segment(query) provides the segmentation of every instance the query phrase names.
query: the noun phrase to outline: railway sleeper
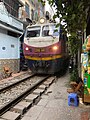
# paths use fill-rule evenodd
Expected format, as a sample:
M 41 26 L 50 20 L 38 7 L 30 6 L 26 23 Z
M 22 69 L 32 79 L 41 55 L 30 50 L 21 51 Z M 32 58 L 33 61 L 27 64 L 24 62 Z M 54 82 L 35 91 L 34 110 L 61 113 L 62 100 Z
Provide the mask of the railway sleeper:
M 39 96 L 40 95 L 36 95 L 32 93 L 28 95 L 25 99 L 26 102 L 35 102 L 35 101 Z
M 11 111 L 14 111 L 21 114 L 22 116 L 27 110 L 28 109 L 32 106 L 32 102 L 20 101 L 22 102 L 20 102 L 12 108 L 11 107 Z
M 8 111 L 2 115 L 1 118 L 1 119 L 8 120 L 19 120 L 21 117 L 20 113 L 16 113 L 13 111 L 14 112 L 10 111 Z
M 53 82 L 54 78 L 51 82 L 51 80 L 48 80 L 48 82 L 43 82 L 46 83 L 39 86 L 38 87 L 37 89 L 36 89 L 30 94 L 25 98 L 24 99 L 24 100 L 20 102 L 8 111 L 8 113 L 13 112 L 11 113 L 16 113 L 20 116 L 15 119 L 16 120 L 20 120 L 18 118 L 24 117 L 23 116 L 28 110 L 29 109 L 33 106 L 38 104 L 38 103 L 42 98 L 41 97 L 42 93 L 43 95 L 47 89 L 47 85 L 49 87 Z M 7 112 L 0 117 L 2 118 L 6 118 L 2 116 L 6 116 L 5 115 Z
M 55 79 L 56 78 L 52 79 L 52 78 L 48 80 L 43 83 L 47 88 L 52 84 Z
M 45 92 L 45 88 L 44 90 L 42 89 L 37 88 L 37 89 L 33 91 L 33 94 L 35 94 L 39 96 L 40 96 Z

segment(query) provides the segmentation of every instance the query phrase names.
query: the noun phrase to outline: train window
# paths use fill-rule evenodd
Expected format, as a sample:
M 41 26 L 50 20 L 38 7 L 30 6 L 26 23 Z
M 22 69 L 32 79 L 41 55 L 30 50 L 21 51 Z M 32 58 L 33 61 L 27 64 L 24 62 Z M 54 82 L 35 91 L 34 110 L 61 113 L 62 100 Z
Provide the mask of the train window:
M 43 37 L 48 36 L 49 36 L 49 27 L 50 26 L 46 25 L 44 27 L 43 25 L 42 31 L 42 35 Z
M 32 27 L 28 29 L 25 35 L 27 37 L 39 37 L 40 35 L 40 31 L 41 27 Z
M 59 36 L 59 32 L 57 31 L 56 30 L 53 34 L 53 36 Z
M 55 25 L 51 25 L 50 27 L 50 31 L 53 31 L 53 34 L 51 35 L 55 36 L 59 36 L 59 27 L 57 28 L 56 29 Z
M 45 25 L 47 26 L 43 26 L 42 32 L 43 30 L 42 35 L 45 36 L 51 36 L 49 35 L 55 36 L 59 36 L 59 28 L 55 28 L 55 25 Z

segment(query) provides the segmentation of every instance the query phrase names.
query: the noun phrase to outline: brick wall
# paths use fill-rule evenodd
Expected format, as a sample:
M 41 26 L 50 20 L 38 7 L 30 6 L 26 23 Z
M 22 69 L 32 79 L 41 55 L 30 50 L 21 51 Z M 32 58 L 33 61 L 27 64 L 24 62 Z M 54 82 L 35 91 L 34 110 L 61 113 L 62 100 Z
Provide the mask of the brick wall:
M 14 74 L 15 73 L 19 72 L 20 68 L 20 60 L 18 59 L 0 59 L 0 80 L 4 78 L 4 67 L 6 66 L 10 68 L 10 72 L 11 70 Z

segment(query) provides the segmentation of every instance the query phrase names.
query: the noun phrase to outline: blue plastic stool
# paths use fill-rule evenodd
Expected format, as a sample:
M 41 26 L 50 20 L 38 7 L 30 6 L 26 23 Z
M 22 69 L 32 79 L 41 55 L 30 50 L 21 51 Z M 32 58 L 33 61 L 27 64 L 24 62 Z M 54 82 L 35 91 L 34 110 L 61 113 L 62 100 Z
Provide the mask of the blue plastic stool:
M 68 105 L 71 106 L 78 106 L 79 102 L 78 97 L 76 93 L 70 93 L 68 96 Z

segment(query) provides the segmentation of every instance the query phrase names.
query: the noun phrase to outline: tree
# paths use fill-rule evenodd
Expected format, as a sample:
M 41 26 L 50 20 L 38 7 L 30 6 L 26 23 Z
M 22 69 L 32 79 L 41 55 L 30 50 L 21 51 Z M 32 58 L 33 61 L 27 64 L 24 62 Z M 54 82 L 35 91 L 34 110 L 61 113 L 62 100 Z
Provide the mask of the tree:
M 88 0 L 48 0 L 48 1 L 51 6 L 55 5 L 56 7 L 56 11 L 57 11 L 54 16 L 53 18 L 55 19 L 56 17 L 60 18 L 60 25 L 62 22 L 66 24 L 63 24 L 63 28 L 64 32 L 66 32 L 72 36 L 70 37 L 69 37 L 68 41 L 69 41 L 68 43 L 70 47 L 70 53 L 71 55 L 76 54 L 77 54 L 78 51 L 75 50 L 78 49 L 80 44 L 77 44 L 81 42 L 77 40 L 81 39 L 80 38 L 79 35 L 80 34 L 78 33 L 83 34 L 84 29 L 86 28 L 87 20 L 87 13 L 90 3 L 90 1 Z M 41 1 L 43 0 L 38 0 Z
M 54 3 L 57 7 L 56 9 L 57 11 L 54 17 L 54 18 L 56 17 L 60 17 L 60 24 L 62 21 L 65 22 L 64 27 L 64 29 L 66 29 L 68 33 L 72 34 L 72 33 L 76 34 L 75 33 L 77 34 L 78 31 L 82 31 L 83 33 L 84 28 L 85 30 L 87 19 L 87 13 L 86 13 L 90 4 L 90 1 L 86 0 L 48 0 L 50 5 L 54 5 Z
M 62 22 L 64 23 L 63 26 L 63 31 L 69 34 L 70 35 L 68 39 L 68 43 L 70 52 L 70 54 L 72 57 L 76 57 L 77 59 L 78 50 L 79 48 L 80 50 L 81 38 L 82 34 L 83 35 L 85 27 L 86 29 L 87 21 L 88 11 L 90 11 L 90 0 L 47 0 L 51 6 L 57 6 L 55 7 L 57 12 L 55 14 L 53 18 L 55 19 L 56 17 L 60 18 L 60 21 L 59 26 Z M 76 71 L 72 72 L 71 77 L 74 76 L 77 80 L 77 74 L 72 74 L 75 73 L 75 72 Z M 77 61 L 76 59 L 76 63 L 74 65 L 76 66 L 77 65 Z M 74 70 L 77 69 L 76 67 Z

